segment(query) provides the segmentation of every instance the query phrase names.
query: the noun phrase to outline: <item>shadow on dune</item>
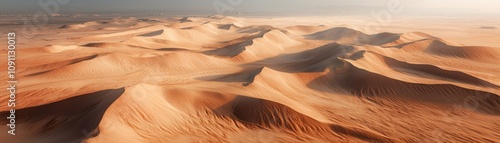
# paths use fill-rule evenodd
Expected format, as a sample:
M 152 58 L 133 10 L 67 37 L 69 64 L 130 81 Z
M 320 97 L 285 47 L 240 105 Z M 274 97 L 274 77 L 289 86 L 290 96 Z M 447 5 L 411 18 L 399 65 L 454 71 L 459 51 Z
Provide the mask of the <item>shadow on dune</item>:
M 500 88 L 500 86 L 494 84 L 489 82 L 460 71 L 448 70 L 440 68 L 434 65 L 422 64 L 417 64 L 409 63 L 397 60 L 392 58 L 386 57 L 382 57 L 387 65 L 394 70 L 403 73 L 409 74 L 415 76 L 419 76 L 423 77 L 443 80 L 447 80 L 464 83 L 466 84 L 483 86 L 485 87 Z
M 395 46 L 393 47 L 400 49 L 406 46 L 411 45 L 415 43 L 416 43 L 424 41 L 429 40 L 431 39 L 420 39 L 420 40 L 403 43 Z
M 40 65 L 35 67 L 31 67 L 34 69 L 38 69 L 38 68 L 43 69 L 45 70 L 29 71 L 32 72 L 24 76 L 30 77 L 28 76 L 34 76 L 43 74 L 54 70 L 59 68 L 72 65 L 86 61 L 89 61 L 94 59 L 98 57 L 98 55 L 89 55 L 91 56 L 82 57 L 73 59 L 63 60 L 53 63 L 47 63 L 49 64 Z M 39 68 L 41 67 L 51 67 L 53 68 Z
M 192 22 L 196 21 L 196 18 L 192 17 L 183 17 L 183 18 L 179 20 L 179 22 L 184 23 L 188 22 Z
M 339 61 L 337 57 L 343 57 L 347 53 L 351 52 L 355 49 L 351 46 L 342 45 L 335 43 L 331 43 L 313 49 L 300 52 L 296 53 L 280 55 L 251 63 L 249 63 L 242 66 L 249 66 L 254 65 L 265 66 L 277 71 L 292 73 L 309 72 L 320 72 L 324 71 L 327 67 L 331 66 Z
M 314 33 L 313 34 L 305 35 L 305 38 L 313 40 L 330 40 L 343 43 L 359 44 L 380 45 L 386 44 L 394 41 L 400 39 L 401 34 L 387 33 L 381 33 L 370 35 L 364 33 L 356 30 L 344 27 L 336 27 L 329 29 L 325 30 Z
M 155 31 L 148 33 L 140 35 L 137 36 L 144 37 L 151 37 L 158 36 L 164 33 L 164 32 L 163 28 L 162 30 Z
M 223 25 L 219 25 L 218 28 L 221 29 L 228 30 L 240 28 L 242 27 L 235 24 L 221 24 Z
M 268 29 L 264 28 L 265 29 L 262 29 L 250 32 L 248 33 L 257 33 L 252 35 L 246 36 L 236 39 L 230 40 L 233 41 L 237 41 L 221 48 L 213 49 L 215 50 L 209 50 L 202 53 L 206 55 L 225 57 L 234 57 L 240 54 L 246 50 L 247 50 L 247 46 L 250 46 L 254 44 L 254 40 L 259 38 L 263 38 L 265 34 L 272 30 Z M 241 33 L 245 33 L 244 31 Z M 227 43 L 231 41 L 226 42 Z
M 343 55 L 354 50 L 354 48 L 350 46 L 346 46 L 335 43 L 331 43 L 313 49 L 300 52 L 296 53 L 288 54 L 281 55 L 242 65 L 245 70 L 241 72 L 236 73 L 232 74 L 211 76 L 203 77 L 197 79 L 204 80 L 216 81 L 229 82 L 246 82 L 251 83 L 256 75 L 259 74 L 263 67 L 267 67 L 278 71 L 291 73 L 308 72 L 322 72 L 329 66 L 335 65 L 335 63 L 339 63 L 338 57 Z
M 498 29 L 496 27 L 492 26 L 483 26 L 479 27 L 479 29 Z
M 154 50 L 161 51 L 188 51 L 190 50 L 179 48 L 159 48 L 161 49 L 156 49 Z
M 308 133 L 320 136 L 326 139 L 339 139 L 344 135 L 356 137 L 362 140 L 373 142 L 394 142 L 394 140 L 376 132 L 354 127 L 332 124 L 322 123 L 306 115 L 300 113 L 285 105 L 267 100 L 243 96 L 238 96 L 227 103 L 216 109 L 214 109 L 214 112 L 222 116 L 228 116 L 241 122 L 251 128 L 276 128 L 288 133 Z
M 265 25 L 260 25 L 258 26 L 251 26 L 243 27 L 237 30 L 237 32 L 242 33 L 253 33 L 257 32 L 264 33 L 272 30 L 275 29 L 273 26 Z
M 78 96 L 57 102 L 45 105 L 23 109 L 16 110 L 16 136 L 4 136 L 5 134 L 0 135 L 0 139 L 14 143 L 79 143 L 86 139 L 97 135 L 99 131 L 96 129 L 108 107 L 124 92 L 124 88 L 99 91 L 94 93 L 92 93 Z M 6 118 L 9 114 L 3 111 L 0 115 Z M 7 124 L 3 119 L 1 124 Z M 6 130 L 4 125 L 1 130 Z
M 391 78 L 358 68 L 348 63 L 344 63 L 344 66 L 330 69 L 329 73 L 313 80 L 307 84 L 308 87 L 315 90 L 337 94 L 347 94 L 364 97 L 374 101 L 379 99 L 398 100 L 412 102 L 420 102 L 451 106 L 454 105 L 461 105 L 470 98 L 479 99 L 477 106 L 474 110 L 482 113 L 494 115 L 500 115 L 500 96 L 495 94 L 484 91 L 468 89 L 449 84 L 425 84 L 413 83 Z M 344 90 L 347 93 L 339 93 Z M 341 90 L 333 90 L 331 89 L 343 89 Z
M 233 44 L 220 48 L 203 52 L 203 54 L 216 56 L 227 57 L 234 57 L 246 50 L 246 47 L 252 45 L 254 41 L 250 40 L 246 40 L 248 41 L 245 41 Z
M 322 72 L 329 68 L 330 73 L 315 79 L 307 84 L 309 88 L 321 91 L 330 92 L 337 94 L 341 91 L 345 91 L 349 94 L 371 98 L 378 96 L 388 99 L 406 100 L 423 102 L 446 105 L 461 104 L 469 97 L 479 95 L 485 95 L 490 97 L 485 104 L 482 104 L 477 111 L 495 115 L 500 114 L 496 104 L 500 103 L 500 96 L 485 91 L 473 90 L 464 88 L 449 84 L 419 84 L 397 79 L 390 78 L 391 76 L 380 75 L 352 65 L 342 59 L 358 60 L 364 58 L 365 51 L 360 51 L 353 53 L 355 47 L 331 43 L 313 49 L 291 54 L 285 54 L 242 65 L 245 70 L 237 73 L 222 75 L 211 76 L 199 78 L 201 80 L 228 82 L 243 82 L 244 87 L 251 84 L 256 76 L 261 73 L 263 66 L 277 71 L 289 73 Z M 447 70 L 431 65 L 426 65 L 412 64 L 396 60 L 386 57 L 382 57 L 383 61 L 390 67 L 399 72 L 413 76 L 464 83 L 476 86 L 498 88 L 498 86 L 478 78 L 462 72 Z
M 247 86 L 253 82 L 255 77 L 261 72 L 263 68 L 262 67 L 258 68 L 250 68 L 240 72 L 232 74 L 221 75 L 209 76 L 197 78 L 195 79 L 209 81 L 228 82 L 244 82 L 243 85 L 243 86 Z

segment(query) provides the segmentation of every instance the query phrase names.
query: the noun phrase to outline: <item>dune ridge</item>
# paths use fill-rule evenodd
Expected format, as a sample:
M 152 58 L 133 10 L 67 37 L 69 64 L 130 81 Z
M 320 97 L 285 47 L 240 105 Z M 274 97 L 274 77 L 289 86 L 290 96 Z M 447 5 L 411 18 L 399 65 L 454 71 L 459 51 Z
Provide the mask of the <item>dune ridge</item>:
M 63 42 L 47 41 L 48 44 L 18 50 L 23 54 L 18 57 L 19 85 L 18 98 L 19 120 L 18 127 L 20 136 L 12 137 L 1 134 L 0 138 L 19 143 L 83 142 L 88 143 L 115 142 L 297 142 L 456 142 L 500 142 L 500 75 L 500 51 L 498 47 L 457 45 L 445 39 L 421 32 L 367 34 L 355 29 L 327 25 L 281 24 L 260 22 L 254 18 L 244 18 L 216 15 L 207 17 L 174 17 L 166 19 L 119 18 L 49 27 L 72 36 L 59 38 Z M 0 104 L 0 115 L 8 115 L 8 109 L 6 105 Z M 0 101 L 8 100 L 8 96 L 0 96 Z

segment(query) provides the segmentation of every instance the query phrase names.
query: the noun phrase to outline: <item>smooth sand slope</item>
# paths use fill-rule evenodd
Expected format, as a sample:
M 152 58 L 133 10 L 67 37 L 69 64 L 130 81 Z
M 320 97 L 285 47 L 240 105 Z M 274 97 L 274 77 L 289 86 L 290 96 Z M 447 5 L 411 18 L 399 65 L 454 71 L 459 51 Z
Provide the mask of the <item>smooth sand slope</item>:
M 268 143 L 283 142 L 464 142 L 500 142 L 500 47 L 458 45 L 441 38 L 420 32 L 368 34 L 351 28 L 326 25 L 311 25 L 258 22 L 257 18 L 250 19 L 221 16 L 205 17 L 176 17 L 165 19 L 120 18 L 63 25 L 48 25 L 39 35 L 48 35 L 44 42 L 21 43 L 24 48 L 18 49 L 18 59 L 17 136 L 0 134 L 0 138 L 11 143 L 52 143 L 56 142 L 117 143 L 252 142 Z M 0 116 L 8 116 L 6 104 L 0 104 Z M 0 101 L 7 101 L 8 96 L 0 96 Z M 0 130 L 7 130 L 5 125 Z

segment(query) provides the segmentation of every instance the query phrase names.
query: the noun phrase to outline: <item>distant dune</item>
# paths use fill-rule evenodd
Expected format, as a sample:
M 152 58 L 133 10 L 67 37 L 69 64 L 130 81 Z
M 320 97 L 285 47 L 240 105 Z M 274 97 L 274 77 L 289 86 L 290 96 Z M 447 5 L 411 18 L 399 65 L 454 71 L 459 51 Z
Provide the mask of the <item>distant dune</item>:
M 500 48 L 487 46 L 461 45 L 447 41 L 445 37 L 439 37 L 421 32 L 390 33 L 386 32 L 368 34 L 353 28 L 318 25 L 297 24 L 293 21 L 286 23 L 259 23 L 259 18 L 249 19 L 217 15 L 208 17 L 181 17 L 165 19 L 154 19 L 120 18 L 47 27 L 46 35 L 52 39 L 28 48 L 19 48 L 17 107 L 18 111 L 17 136 L 0 134 L 0 138 L 11 143 L 53 143 L 58 142 L 119 143 L 260 142 L 264 143 L 287 142 L 427 142 L 500 142 Z M 7 104 L 0 104 L 0 115 L 5 118 L 8 114 Z M 7 101 L 9 96 L 0 96 L 0 101 Z M 53 30 L 62 33 L 54 36 Z M 0 130 L 7 130 L 5 125 Z
M 496 29 L 496 27 L 490 26 L 481 26 L 480 29 Z

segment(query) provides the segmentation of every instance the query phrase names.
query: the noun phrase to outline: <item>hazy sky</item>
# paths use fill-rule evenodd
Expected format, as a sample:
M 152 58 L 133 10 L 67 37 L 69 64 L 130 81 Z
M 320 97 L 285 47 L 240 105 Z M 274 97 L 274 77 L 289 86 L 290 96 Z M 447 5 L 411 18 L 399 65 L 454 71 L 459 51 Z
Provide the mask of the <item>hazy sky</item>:
M 125 12 L 148 11 L 200 12 L 209 14 L 217 12 L 212 4 L 216 1 L 226 4 L 235 10 L 230 12 L 274 12 L 278 11 L 287 12 L 295 12 L 312 11 L 336 9 L 342 9 L 337 6 L 349 6 L 349 11 L 366 10 L 367 6 L 381 8 L 386 8 L 387 3 L 391 0 L 69 0 L 69 3 L 60 6 L 61 13 L 88 12 Z M 459 13 L 500 14 L 500 0 L 393 0 L 394 1 L 400 1 L 404 7 L 404 11 L 409 13 L 430 12 Z M 38 4 L 38 2 L 56 1 L 54 0 L 2 0 L 0 7 L 0 12 L 4 13 L 19 12 L 35 12 L 43 10 Z M 234 5 L 230 5 L 227 1 L 241 1 L 241 3 Z

